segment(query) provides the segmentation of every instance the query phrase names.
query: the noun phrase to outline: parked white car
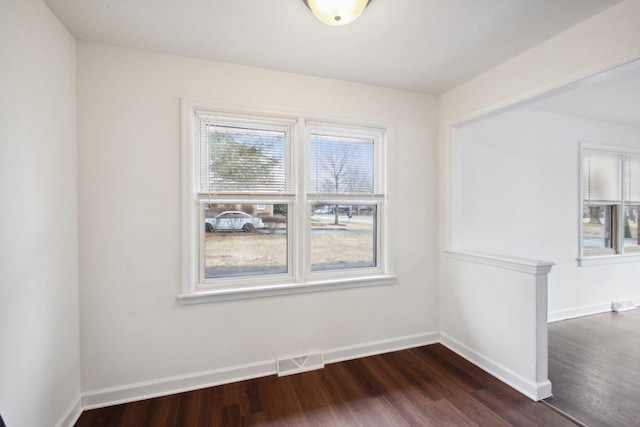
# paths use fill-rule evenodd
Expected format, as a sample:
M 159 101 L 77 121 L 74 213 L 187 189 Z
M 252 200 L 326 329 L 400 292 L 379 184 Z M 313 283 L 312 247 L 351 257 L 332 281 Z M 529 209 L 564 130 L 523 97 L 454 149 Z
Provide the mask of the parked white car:
M 206 232 L 240 230 L 247 232 L 251 232 L 257 229 L 264 228 L 262 218 L 254 217 L 244 212 L 238 211 L 225 211 L 212 218 L 205 218 L 205 228 Z

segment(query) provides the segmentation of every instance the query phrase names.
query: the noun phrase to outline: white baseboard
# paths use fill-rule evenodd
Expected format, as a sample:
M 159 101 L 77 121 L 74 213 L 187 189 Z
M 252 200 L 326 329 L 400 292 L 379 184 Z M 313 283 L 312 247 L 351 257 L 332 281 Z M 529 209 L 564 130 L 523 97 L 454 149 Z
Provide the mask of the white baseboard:
M 538 383 L 531 382 L 489 358 L 473 350 L 456 340 L 440 332 L 440 342 L 443 345 L 500 380 L 530 398 L 537 401 L 551 396 L 551 384 L 548 380 Z
M 548 322 L 550 323 L 585 316 L 611 311 L 611 301 L 606 303 L 574 308 L 552 312 L 548 313 Z M 640 307 L 640 298 L 633 299 L 633 302 Z
M 78 395 L 74 402 L 73 401 L 60 419 L 55 425 L 55 427 L 70 427 L 74 426 L 77 421 L 82 413 L 83 409 L 82 404 L 82 396 Z
M 277 374 L 276 359 L 256 363 L 191 374 L 136 383 L 121 386 L 90 391 L 83 393 L 82 400 L 82 405 L 85 410 L 109 406 L 198 389 Z M 323 352 L 325 363 L 332 363 L 431 344 L 439 342 L 439 333 L 434 332 L 366 343 L 327 350 Z
M 224 384 L 276 374 L 276 359 L 266 361 L 185 375 L 165 378 L 115 387 L 95 390 L 83 393 L 83 406 L 84 410 L 109 406 L 173 394 Z
M 328 350 L 323 352 L 325 363 L 332 363 L 396 351 L 437 343 L 440 341 L 440 335 L 437 331 L 428 333 L 408 336 L 388 340 L 384 340 L 344 347 Z

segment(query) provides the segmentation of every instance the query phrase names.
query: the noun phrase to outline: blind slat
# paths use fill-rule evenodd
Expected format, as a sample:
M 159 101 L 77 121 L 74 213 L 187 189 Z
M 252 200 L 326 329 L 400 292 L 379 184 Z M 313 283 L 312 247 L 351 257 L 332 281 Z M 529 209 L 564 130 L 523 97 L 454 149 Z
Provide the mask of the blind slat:
M 621 184 L 622 153 L 585 149 L 583 155 L 583 179 L 584 189 L 583 200 L 590 202 L 618 202 L 622 199 Z

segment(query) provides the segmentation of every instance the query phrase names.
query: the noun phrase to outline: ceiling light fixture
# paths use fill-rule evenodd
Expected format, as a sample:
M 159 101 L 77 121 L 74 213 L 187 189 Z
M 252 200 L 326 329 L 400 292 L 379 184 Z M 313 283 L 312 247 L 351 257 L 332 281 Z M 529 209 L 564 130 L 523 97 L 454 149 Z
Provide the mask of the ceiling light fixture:
M 335 26 L 339 26 L 348 24 L 354 21 L 360 16 L 371 0 L 303 0 L 316 17 L 320 21 L 328 25 Z

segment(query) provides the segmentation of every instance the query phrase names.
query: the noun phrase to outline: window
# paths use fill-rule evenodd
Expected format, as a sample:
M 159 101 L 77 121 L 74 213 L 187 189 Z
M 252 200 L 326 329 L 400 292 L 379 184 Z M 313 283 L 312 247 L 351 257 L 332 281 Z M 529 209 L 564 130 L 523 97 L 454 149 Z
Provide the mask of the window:
M 307 198 L 312 203 L 313 209 L 311 228 L 310 262 L 312 271 L 321 271 L 345 269 L 372 268 L 377 266 L 377 227 L 378 205 L 384 201 L 384 195 L 379 192 L 383 185 L 382 177 L 377 174 L 377 146 L 380 142 L 380 133 L 376 132 L 310 124 L 308 128 L 310 144 L 310 175 Z
M 582 147 L 582 189 L 581 254 L 580 258 L 587 257 L 631 254 L 640 250 L 640 242 L 638 232 L 638 216 L 640 209 L 640 154 L 629 150 L 600 147 Z
M 246 204 L 203 203 L 205 233 L 203 238 L 204 264 L 204 280 L 244 276 L 254 276 L 274 274 L 284 274 L 288 272 L 287 212 L 288 204 L 269 204 L 269 211 L 276 214 L 255 214 L 258 205 Z M 238 211 L 233 209 L 243 209 Z
M 219 300 L 326 289 L 390 283 L 394 281 L 388 229 L 390 196 L 387 175 L 387 161 L 390 151 L 388 126 L 337 123 L 313 118 L 272 115 L 267 112 L 227 111 L 183 101 L 183 272 L 182 301 Z

